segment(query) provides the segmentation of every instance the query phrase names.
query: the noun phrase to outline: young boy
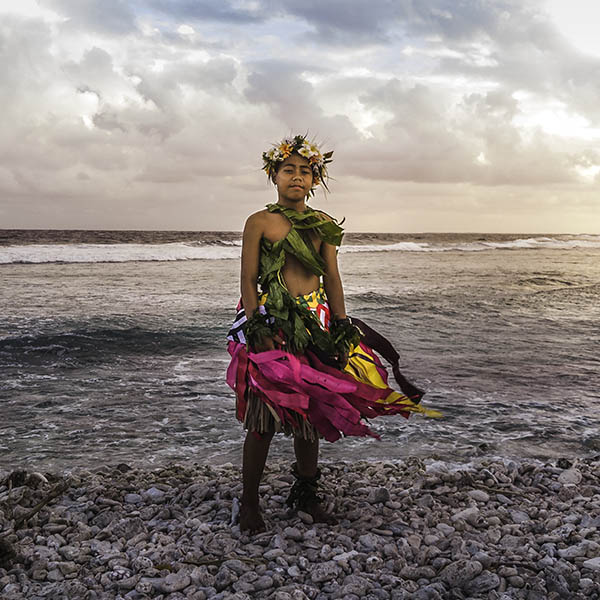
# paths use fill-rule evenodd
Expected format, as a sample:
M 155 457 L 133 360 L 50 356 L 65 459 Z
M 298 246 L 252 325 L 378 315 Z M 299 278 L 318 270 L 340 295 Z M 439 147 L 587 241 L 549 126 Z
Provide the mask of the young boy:
M 293 435 L 296 462 L 291 469 L 296 479 L 287 504 L 311 514 L 315 522 L 336 523 L 335 518 L 324 510 L 317 494 L 319 437 L 334 441 L 345 435 L 376 436 L 363 422 L 361 417 L 426 411 L 417 405 L 423 393 L 405 382 L 412 399 L 387 387 L 387 374 L 365 340 L 383 339 L 360 321 L 361 328 L 375 335 L 368 336 L 354 325 L 346 315 L 343 290 L 337 262 L 337 249 L 344 233 L 334 219 L 307 206 L 307 199 L 320 183 L 326 187 L 327 167 L 333 152 L 324 153 L 304 136 L 299 135 L 281 142 L 263 154 L 263 168 L 277 188 L 277 203 L 249 216 L 244 229 L 241 265 L 241 305 L 228 339 L 232 359 L 228 372 L 228 382 L 236 392 L 237 415 L 247 430 L 243 454 L 243 491 L 240 514 L 240 529 L 252 532 L 264 530 L 265 526 L 260 510 L 258 490 L 272 437 L 277 430 Z

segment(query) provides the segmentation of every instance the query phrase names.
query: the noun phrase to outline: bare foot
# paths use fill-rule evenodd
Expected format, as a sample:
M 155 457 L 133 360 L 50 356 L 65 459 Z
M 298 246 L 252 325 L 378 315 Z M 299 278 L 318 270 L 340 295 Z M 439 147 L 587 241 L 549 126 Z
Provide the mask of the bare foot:
M 266 528 L 259 506 L 251 506 L 242 504 L 240 508 L 239 518 L 240 530 L 250 533 L 257 533 L 264 532 Z
M 309 504 L 303 510 L 312 516 L 315 523 L 325 523 L 331 525 L 336 525 L 338 522 L 337 518 L 332 514 L 327 512 L 321 505 L 320 503 L 317 502 Z

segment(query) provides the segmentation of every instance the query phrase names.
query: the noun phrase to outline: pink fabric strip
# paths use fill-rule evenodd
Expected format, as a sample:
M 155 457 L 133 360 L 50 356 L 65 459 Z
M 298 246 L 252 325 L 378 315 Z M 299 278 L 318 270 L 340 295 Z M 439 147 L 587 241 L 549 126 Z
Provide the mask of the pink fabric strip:
M 302 418 L 306 415 L 311 423 L 327 441 L 335 441 L 343 435 L 379 437 L 362 422 L 361 417 L 370 418 L 385 414 L 406 413 L 399 405 L 378 403 L 379 399 L 387 397 L 392 390 L 388 388 L 380 389 L 358 381 L 350 375 L 324 364 L 310 351 L 298 357 L 279 349 L 260 353 L 247 352 L 245 345 L 229 341 L 228 350 L 232 358 L 227 373 L 227 382 L 236 392 L 240 406 L 246 407 L 246 390 L 250 389 L 271 406 L 283 422 L 294 421 L 293 413 Z

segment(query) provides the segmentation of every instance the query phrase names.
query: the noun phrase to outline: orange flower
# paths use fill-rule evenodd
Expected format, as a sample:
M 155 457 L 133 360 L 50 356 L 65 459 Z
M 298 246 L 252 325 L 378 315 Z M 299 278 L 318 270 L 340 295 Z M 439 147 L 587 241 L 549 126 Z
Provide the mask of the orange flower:
M 278 149 L 281 153 L 284 159 L 288 158 L 292 153 L 293 151 L 293 147 L 291 144 L 287 143 L 282 143 L 279 147 Z

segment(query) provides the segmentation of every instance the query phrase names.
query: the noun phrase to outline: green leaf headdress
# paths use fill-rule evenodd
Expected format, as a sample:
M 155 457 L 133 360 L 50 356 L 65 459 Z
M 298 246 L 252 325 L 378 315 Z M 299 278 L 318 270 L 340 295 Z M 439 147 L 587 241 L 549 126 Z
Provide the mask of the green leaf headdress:
M 327 183 L 328 177 L 327 168 L 327 164 L 332 161 L 333 150 L 323 154 L 316 143 L 308 140 L 306 135 L 297 135 L 292 138 L 285 138 L 277 144 L 274 144 L 271 149 L 262 153 L 263 164 L 263 168 L 270 180 L 274 182 L 277 171 L 278 164 L 283 162 L 287 158 L 294 152 L 308 159 L 313 175 L 313 186 L 309 194 L 314 195 L 314 187 L 320 184 L 328 191 Z

